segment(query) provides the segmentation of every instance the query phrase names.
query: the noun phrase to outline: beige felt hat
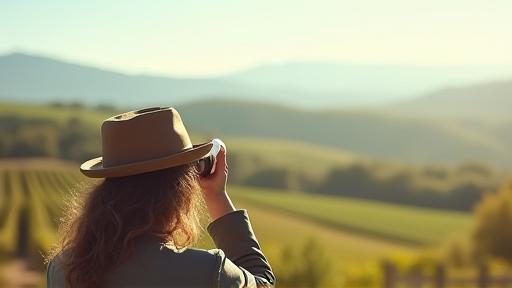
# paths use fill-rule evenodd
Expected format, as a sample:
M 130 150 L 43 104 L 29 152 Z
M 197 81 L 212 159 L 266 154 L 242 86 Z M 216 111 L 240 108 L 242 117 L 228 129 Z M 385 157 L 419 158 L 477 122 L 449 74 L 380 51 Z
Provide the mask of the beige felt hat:
M 85 162 L 80 167 L 81 172 L 87 176 L 95 178 L 112 177 L 120 177 L 144 173 L 182 165 L 196 161 L 202 158 L 209 153 L 213 146 L 212 141 L 193 146 L 189 136 L 178 112 L 173 107 L 153 107 L 120 114 L 107 119 L 103 123 L 101 127 L 102 141 L 102 157 L 98 157 Z

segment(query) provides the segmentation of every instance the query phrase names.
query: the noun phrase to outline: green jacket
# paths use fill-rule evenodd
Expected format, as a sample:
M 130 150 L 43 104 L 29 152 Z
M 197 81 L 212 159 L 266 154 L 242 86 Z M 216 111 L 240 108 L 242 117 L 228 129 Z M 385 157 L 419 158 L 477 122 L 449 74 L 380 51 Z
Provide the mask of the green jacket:
M 106 278 L 106 287 L 274 287 L 275 277 L 268 262 L 263 254 L 252 229 L 247 212 L 243 209 L 225 215 L 211 223 L 208 227 L 208 231 L 216 245 L 220 249 L 204 250 L 189 248 L 182 252 L 177 252 L 161 243 L 159 239 L 153 236 L 143 236 L 136 240 L 135 249 L 129 260 L 109 273 Z M 50 262 L 47 271 L 47 287 L 65 287 L 65 276 L 59 265 L 58 257 Z

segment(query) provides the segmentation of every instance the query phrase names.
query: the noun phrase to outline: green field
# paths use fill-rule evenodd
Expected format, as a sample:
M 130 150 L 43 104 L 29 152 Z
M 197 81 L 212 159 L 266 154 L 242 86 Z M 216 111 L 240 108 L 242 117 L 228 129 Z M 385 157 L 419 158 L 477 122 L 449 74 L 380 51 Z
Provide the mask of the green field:
M 41 160 L 17 161 L 3 161 L 0 165 L 0 215 L 2 215 L 0 223 L 0 259 L 4 260 L 14 257 L 28 258 L 32 266 L 43 268 L 41 253 L 48 251 L 56 240 L 56 232 L 58 221 L 63 208 L 65 196 L 75 183 L 82 179 L 78 172 L 69 172 L 69 166 L 58 162 Z
M 20 103 L 0 102 L 0 115 L 5 116 L 14 116 L 29 119 L 52 120 L 50 121 L 64 122 L 72 118 L 78 118 L 86 123 L 91 125 L 91 127 L 97 127 L 106 118 L 113 116 L 111 112 L 100 111 L 97 109 L 90 109 L 82 107 L 68 107 L 64 108 L 60 107 L 54 107 L 47 105 Z
M 233 188 L 231 194 L 237 208 L 248 210 L 252 223 L 263 248 L 266 253 L 271 260 L 278 260 L 281 250 L 286 246 L 298 246 L 304 244 L 307 240 L 312 239 L 318 240 L 341 267 L 356 264 L 364 264 L 369 261 L 376 260 L 391 253 L 399 252 L 406 253 L 415 251 L 417 247 L 402 244 L 370 237 L 364 235 L 360 235 L 351 231 L 325 226 L 309 220 L 275 210 L 269 209 L 263 206 L 256 205 L 250 201 L 246 201 L 239 193 L 245 193 Z
M 403 206 L 363 200 L 358 200 L 340 197 L 315 195 L 285 191 L 276 191 L 253 188 L 233 187 L 233 194 L 236 198 L 253 205 L 292 216 L 313 224 L 325 226 L 344 231 L 350 231 L 357 234 L 385 240 L 413 245 L 421 245 L 438 244 L 449 237 L 454 233 L 465 233 L 471 226 L 471 214 Z
M 358 264 L 362 265 L 393 253 L 411 253 L 426 245 L 440 243 L 454 233 L 464 233 L 470 224 L 470 216 L 465 214 L 415 208 L 356 200 L 235 186 L 230 186 L 230 192 L 237 207 L 248 210 L 259 239 L 271 262 L 279 262 L 283 248 L 288 246 L 295 247 L 302 245 L 310 239 L 315 239 L 323 246 L 333 260 L 337 268 L 342 269 Z M 2 216 L 0 224 L 0 246 L 1 256 L 5 259 L 15 256 L 27 257 L 43 268 L 39 251 L 47 251 L 55 240 L 58 218 L 61 212 L 64 198 L 72 187 L 79 187 L 86 179 L 80 175 L 75 166 L 64 163 L 44 160 L 8 161 L 4 160 L 0 164 L 0 212 Z M 208 247 L 212 243 L 204 236 L 201 246 Z

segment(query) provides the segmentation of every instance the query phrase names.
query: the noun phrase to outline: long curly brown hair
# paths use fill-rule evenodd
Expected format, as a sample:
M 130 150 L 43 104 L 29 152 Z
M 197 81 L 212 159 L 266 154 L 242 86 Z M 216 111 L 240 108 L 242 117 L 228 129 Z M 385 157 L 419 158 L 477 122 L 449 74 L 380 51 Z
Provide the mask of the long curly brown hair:
M 65 272 L 67 285 L 71 287 L 101 287 L 107 272 L 127 260 L 134 249 L 134 240 L 141 235 L 151 234 L 159 236 L 164 241 L 178 249 L 188 247 L 197 240 L 201 226 L 200 224 L 203 213 L 203 205 L 197 172 L 194 165 L 184 165 L 163 170 L 125 177 L 107 178 L 96 184 L 82 197 L 74 197 L 66 217 L 62 219 L 59 231 L 60 241 L 47 259 L 52 259 L 60 254 L 60 264 Z

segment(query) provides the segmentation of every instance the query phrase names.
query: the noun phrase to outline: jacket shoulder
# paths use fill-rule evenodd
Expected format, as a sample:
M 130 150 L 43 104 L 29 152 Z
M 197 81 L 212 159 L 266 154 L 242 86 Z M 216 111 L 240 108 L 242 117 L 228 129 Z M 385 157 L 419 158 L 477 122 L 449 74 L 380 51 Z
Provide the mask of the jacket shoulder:
M 62 269 L 61 265 L 59 264 L 59 260 L 60 256 L 58 256 L 51 260 L 48 264 L 46 275 L 46 281 L 47 287 L 65 287 L 65 276 Z
M 129 285 L 140 287 L 216 287 L 218 282 L 220 268 L 222 257 L 216 251 L 188 248 L 183 251 L 176 251 L 164 245 L 151 247 L 139 247 L 129 259 L 109 275 L 109 286 L 114 287 Z

